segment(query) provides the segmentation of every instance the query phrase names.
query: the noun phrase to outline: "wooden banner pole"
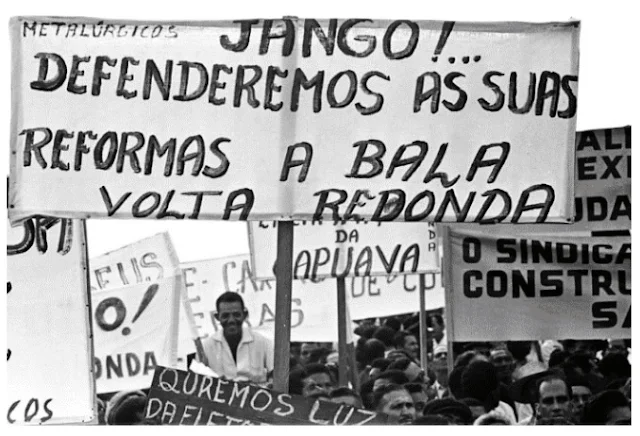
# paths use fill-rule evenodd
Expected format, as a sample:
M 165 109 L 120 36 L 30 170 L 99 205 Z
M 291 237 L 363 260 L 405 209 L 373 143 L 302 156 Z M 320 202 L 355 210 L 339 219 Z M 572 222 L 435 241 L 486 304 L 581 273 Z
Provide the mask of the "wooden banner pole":
M 276 273 L 276 291 L 274 361 L 274 390 L 281 392 L 288 392 L 288 385 L 290 350 L 291 322 L 292 287 L 293 239 L 293 221 L 279 221 L 277 227 L 278 231 Z
M 425 288 L 425 274 L 419 274 L 419 291 L 420 301 L 419 324 L 420 332 L 419 336 L 420 344 L 420 365 L 426 372 L 427 368 L 427 359 L 428 341 L 426 317 Z
M 346 288 L 345 277 L 337 278 L 337 299 L 338 321 L 338 349 L 339 359 L 338 363 L 339 375 L 339 386 L 348 386 L 348 363 L 350 359 L 348 357 L 348 350 L 346 341 L 347 337 L 346 301 Z

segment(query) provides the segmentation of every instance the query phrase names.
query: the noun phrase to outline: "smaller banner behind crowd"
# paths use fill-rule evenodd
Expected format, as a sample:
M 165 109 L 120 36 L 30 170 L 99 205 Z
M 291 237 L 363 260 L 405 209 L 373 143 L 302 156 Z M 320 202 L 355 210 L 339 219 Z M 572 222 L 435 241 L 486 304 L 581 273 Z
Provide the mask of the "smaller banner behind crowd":
M 253 278 L 248 254 L 229 257 L 184 263 L 181 265 L 185 276 L 185 285 L 198 332 L 201 338 L 215 333 L 220 327 L 214 316 L 216 311 L 215 300 L 226 291 L 237 292 L 242 296 L 249 313 L 247 322 L 256 331 L 273 340 L 276 307 L 275 280 L 260 280 Z M 294 281 L 292 293 L 291 326 L 291 341 L 337 341 L 337 291 L 335 281 L 328 280 L 318 284 L 307 281 Z
M 65 424 L 91 422 L 97 414 L 95 406 L 95 385 L 92 370 L 93 361 L 87 273 L 86 241 L 84 223 L 80 220 L 64 220 L 37 216 L 15 227 L 7 227 L 7 355 L 6 418 L 9 423 L 28 424 Z
M 168 233 L 164 232 L 135 242 L 121 248 L 91 259 L 91 281 L 94 299 L 94 312 L 99 302 L 95 300 L 102 295 L 100 290 L 109 290 L 116 291 L 115 295 L 123 300 L 123 292 L 135 291 L 166 279 L 164 286 L 176 286 L 175 292 L 179 294 L 185 292 L 178 258 Z M 187 355 L 196 351 L 188 324 L 193 322 L 186 309 L 186 296 L 179 299 L 179 321 L 173 323 L 177 336 L 179 331 L 177 354 L 177 362 L 175 355 L 169 357 L 171 362 L 182 368 L 187 368 Z M 121 344 L 114 343 L 110 345 L 110 349 L 118 348 L 126 354 L 126 347 L 136 342 L 122 335 L 112 335 L 110 339 Z M 130 378 L 123 376 L 122 384 L 129 380 L 133 383 L 128 389 L 135 389 L 139 382 L 134 380 L 137 376 Z M 98 378 L 98 389 L 100 393 L 105 392 L 105 386 Z M 125 306 L 130 311 L 134 311 L 141 300 L 137 300 L 134 306 Z M 130 351 L 136 353 L 140 349 L 132 349 Z M 96 348 L 98 354 L 103 354 L 100 349 Z M 174 309 L 167 307 L 170 313 Z M 104 371 L 99 377 L 105 377 Z M 132 285 L 141 285 L 136 287 Z
M 631 338 L 631 238 L 603 238 L 562 236 L 490 235 L 486 232 L 480 232 L 450 228 L 445 239 L 445 261 L 450 280 L 447 289 L 447 300 L 452 318 L 448 325 L 450 338 L 455 341 L 513 340 Z
M 390 223 L 358 221 L 353 222 L 315 221 L 294 221 L 293 274 L 294 279 L 311 279 L 356 276 L 388 276 L 392 274 L 407 274 L 439 271 L 439 256 L 435 225 L 431 223 L 404 223 L 400 225 Z M 248 222 L 249 238 L 253 269 L 256 277 L 263 279 L 275 278 L 274 268 L 277 256 L 277 230 L 276 221 Z
M 92 298 L 94 307 L 95 374 L 98 394 L 123 390 L 149 388 L 156 365 L 176 367 L 178 334 L 178 312 L 180 303 L 179 276 L 170 276 L 151 283 L 136 284 L 128 287 L 94 292 Z
M 301 396 L 277 392 L 248 383 L 231 381 L 190 372 L 158 367 L 154 375 L 145 410 L 145 417 L 165 425 L 282 425 L 286 424 L 301 425 L 381 425 L 392 421 L 391 417 L 368 410 L 358 409 L 348 405 L 313 399 L 307 399 Z

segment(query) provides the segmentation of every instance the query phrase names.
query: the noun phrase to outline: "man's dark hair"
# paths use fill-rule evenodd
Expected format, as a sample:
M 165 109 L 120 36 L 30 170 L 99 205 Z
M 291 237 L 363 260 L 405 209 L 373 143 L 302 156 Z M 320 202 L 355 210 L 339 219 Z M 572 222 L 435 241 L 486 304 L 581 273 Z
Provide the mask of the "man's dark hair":
M 360 351 L 360 361 L 363 365 L 367 365 L 376 359 L 380 358 L 384 358 L 385 352 L 385 345 L 378 339 L 373 338 L 365 341 Z
M 429 426 L 438 425 L 451 425 L 450 421 L 446 417 L 439 415 L 424 415 L 415 419 L 412 423 L 412 425 L 431 425 Z
M 346 396 L 350 396 L 355 398 L 360 399 L 360 395 L 359 395 L 353 390 L 349 388 L 345 387 L 339 387 L 330 391 L 329 396 L 329 398 L 333 398 Z
M 380 369 L 382 372 L 388 369 L 389 365 L 393 362 L 391 360 L 384 358 L 377 358 L 371 362 L 371 367 L 374 368 Z
M 406 389 L 401 385 L 393 383 L 377 389 L 372 393 L 374 394 L 373 398 L 373 402 L 372 406 L 375 411 L 379 406 L 384 396 L 391 392 L 403 390 L 401 391 L 406 391 Z
M 462 424 L 469 425 L 473 422 L 473 415 L 469 406 L 460 401 L 448 398 L 441 399 L 436 399 L 428 402 L 423 409 L 423 415 L 441 415 L 447 418 L 458 422 Z
M 113 410 L 111 425 L 133 425 L 143 423 L 145 412 L 146 398 L 138 396 L 132 396 L 124 400 Z
M 627 357 L 622 354 L 614 353 L 610 353 L 603 357 L 599 364 L 599 370 L 607 379 L 620 378 L 627 378 L 631 376 L 631 366 L 628 361 Z
M 602 425 L 607 422 L 609 413 L 614 409 L 620 407 L 631 407 L 629 402 L 622 392 L 615 390 L 606 390 L 594 396 L 584 407 L 581 424 L 596 425 Z
M 449 374 L 448 379 L 448 388 L 452 395 L 456 398 L 460 398 L 464 397 L 462 386 L 462 374 L 465 368 L 464 366 L 455 367 Z
M 397 348 L 403 348 L 405 343 L 405 340 L 407 336 L 415 336 L 411 333 L 406 331 L 398 331 L 394 336 L 394 342 Z
M 396 360 L 389 365 L 387 369 L 388 371 L 391 370 L 396 370 L 405 371 L 412 362 L 410 359 L 406 358 L 402 358 L 397 360 Z
M 289 374 L 289 393 L 292 394 L 302 395 L 303 388 L 304 386 L 303 381 L 307 378 L 314 374 L 320 373 L 324 373 L 331 377 L 331 373 L 329 369 L 324 365 L 315 363 L 305 365 L 301 368 L 293 371 Z
M 524 361 L 529 354 L 531 350 L 531 346 L 532 342 L 530 341 L 508 341 L 506 344 L 507 349 L 512 355 L 516 361 Z
M 567 394 L 570 399 L 572 396 L 572 392 L 571 387 L 569 383 L 566 378 L 560 373 L 554 373 L 556 374 L 551 374 L 541 378 L 537 380 L 536 384 L 535 397 L 536 403 L 540 403 L 540 388 L 542 384 L 546 382 L 550 382 L 554 380 L 559 380 L 563 381 L 566 387 Z
M 216 300 L 216 310 L 219 311 L 220 303 L 232 303 L 237 302 L 241 303 L 242 310 L 245 310 L 244 302 L 241 295 L 235 292 L 227 291 L 220 295 Z
M 373 409 L 372 398 L 370 395 L 373 391 L 375 380 L 371 379 L 361 385 L 360 390 L 360 396 L 362 400 L 363 407 L 369 410 Z
M 397 332 L 400 330 L 402 324 L 401 323 L 396 317 L 390 317 L 385 320 L 384 325 L 385 326 L 390 328 Z
M 489 362 L 481 361 L 477 361 L 470 364 L 463 370 L 461 378 L 462 393 L 464 397 L 468 397 L 475 398 L 482 402 L 487 410 L 491 410 L 498 404 L 498 400 L 496 396 L 496 391 L 499 386 L 499 382 L 495 366 Z
M 548 367 L 551 368 L 557 367 L 562 365 L 566 362 L 569 357 L 569 353 L 563 350 L 559 349 L 554 349 L 550 355 L 548 363 Z
M 425 387 L 423 384 L 419 383 L 406 383 L 402 386 L 411 394 L 416 393 L 425 392 Z
M 470 361 L 478 354 L 476 351 L 470 350 L 462 353 L 463 354 L 458 355 L 454 363 L 454 368 L 463 367 L 463 368 L 469 365 Z
M 374 332 L 373 339 L 377 339 L 383 343 L 385 347 L 392 347 L 395 345 L 394 338 L 396 332 L 392 328 L 385 326 L 381 326 Z
M 407 377 L 403 371 L 397 370 L 391 370 L 387 369 L 387 370 L 381 373 L 375 380 L 382 379 L 386 379 L 391 380 L 392 384 L 403 385 L 409 382 Z
M 360 325 L 354 329 L 354 333 L 356 333 L 362 339 L 365 341 L 372 338 L 374 333 L 377 329 L 377 326 L 373 325 Z

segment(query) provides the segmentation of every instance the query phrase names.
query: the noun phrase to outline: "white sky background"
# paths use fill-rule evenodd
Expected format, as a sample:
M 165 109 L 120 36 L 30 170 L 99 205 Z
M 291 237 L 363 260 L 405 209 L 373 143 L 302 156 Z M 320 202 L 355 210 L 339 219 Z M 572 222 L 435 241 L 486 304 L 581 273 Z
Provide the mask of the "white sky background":
M 571 18 L 581 19 L 579 86 L 578 95 L 578 130 L 620 126 L 632 123 L 639 110 L 632 102 L 636 96 L 637 65 L 638 21 L 631 2 L 616 1 L 596 2 L 564 1 L 453 1 L 447 2 L 395 0 L 391 2 L 357 1 L 191 1 L 187 0 L 142 2 L 147 7 L 131 6 L 139 2 L 114 0 L 96 2 L 86 1 L 3 1 L 2 22 L 6 27 L 10 16 L 26 15 L 82 16 L 146 20 L 229 20 L 243 18 L 277 18 L 287 15 L 318 18 L 383 18 L 392 19 L 476 21 L 565 21 Z M 237 222 L 216 222 L 133 220 L 94 220 L 87 223 L 90 258 L 162 231 L 169 231 L 181 261 L 191 261 L 249 252 L 246 224 Z M 4 40 L 1 46 L 3 63 L 2 73 L 1 104 L 5 115 L 0 126 L 3 138 L 9 138 L 10 102 L 10 53 L 8 30 L 5 26 Z M 1 156 L 3 167 L 8 175 L 8 144 Z

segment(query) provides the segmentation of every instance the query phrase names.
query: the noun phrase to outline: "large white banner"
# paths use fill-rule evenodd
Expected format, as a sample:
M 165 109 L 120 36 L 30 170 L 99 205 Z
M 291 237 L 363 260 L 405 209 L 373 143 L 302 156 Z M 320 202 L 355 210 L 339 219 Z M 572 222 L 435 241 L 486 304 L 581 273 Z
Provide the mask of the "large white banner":
M 438 272 L 440 268 L 436 229 L 433 223 L 332 222 L 313 221 L 294 222 L 293 271 L 293 279 L 311 279 L 356 276 L 387 276 L 393 274 L 410 274 L 418 272 Z M 277 221 L 259 221 L 248 223 L 250 248 L 253 268 L 256 277 L 263 279 L 275 278 L 275 264 L 277 256 Z
M 448 321 L 448 336 L 455 341 L 488 341 L 508 340 L 631 338 L 631 238 L 606 238 L 559 236 L 496 235 L 452 228 L 447 243 L 451 259 L 445 261 L 450 279 L 447 286 L 447 299 L 452 319 Z
M 91 422 L 97 414 L 95 408 L 95 385 L 92 372 L 93 356 L 89 305 L 85 230 L 82 220 L 66 220 L 38 217 L 26 221 L 15 227 L 8 227 L 7 240 L 7 355 L 6 418 L 9 423 L 24 424 L 62 424 Z
M 383 317 L 420 311 L 419 300 L 420 280 L 419 275 L 396 275 L 384 277 L 362 277 L 346 279 L 347 295 L 350 312 L 352 319 L 357 320 L 366 318 Z M 425 297 L 425 310 L 432 310 L 444 307 L 444 291 L 441 274 L 428 273 L 424 275 Z
M 216 332 L 220 327 L 214 317 L 216 310 L 215 302 L 219 295 L 228 291 L 239 293 L 243 298 L 245 305 L 249 312 L 248 325 L 273 341 L 275 332 L 276 291 L 275 280 L 260 280 L 253 278 L 250 266 L 249 254 L 229 257 L 185 263 L 181 264 L 185 277 L 185 284 L 191 305 L 199 336 L 203 338 Z M 291 341 L 337 341 L 337 285 L 335 280 L 326 280 L 319 284 L 308 281 L 294 281 L 292 293 L 291 324 Z
M 83 18 L 17 17 L 10 22 L 13 54 L 10 214 L 12 220 L 38 212 L 67 217 L 158 218 L 242 220 L 346 220 L 452 222 L 569 222 L 573 217 L 579 23 L 478 23 L 398 20 L 336 19 L 277 19 L 186 23 L 117 21 Z
M 94 307 L 95 374 L 98 393 L 105 393 L 124 390 L 149 388 L 156 365 L 175 367 L 178 343 L 178 316 L 180 304 L 180 276 L 170 276 L 151 283 L 136 284 L 123 288 L 111 289 L 94 292 L 92 296 Z
M 141 240 L 94 258 L 90 260 L 92 290 L 116 289 L 136 284 L 151 283 L 164 278 L 179 277 L 174 282 L 178 287 L 178 292 L 185 292 L 178 257 L 168 232 L 163 232 Z M 187 365 L 187 355 L 195 352 L 195 348 L 188 324 L 193 322 L 186 309 L 186 302 L 181 298 L 179 317 L 178 366 L 184 370 Z

